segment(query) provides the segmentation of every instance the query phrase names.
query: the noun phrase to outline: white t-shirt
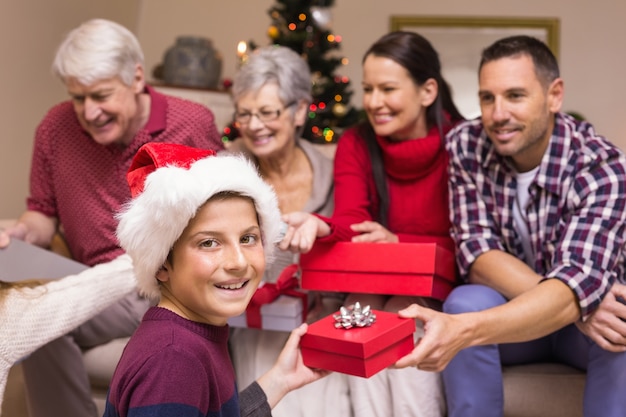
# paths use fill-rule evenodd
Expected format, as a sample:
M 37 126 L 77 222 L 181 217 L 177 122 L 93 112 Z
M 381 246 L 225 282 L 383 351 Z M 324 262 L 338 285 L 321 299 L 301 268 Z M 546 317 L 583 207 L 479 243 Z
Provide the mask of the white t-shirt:
M 525 263 L 534 269 L 535 255 L 530 242 L 530 233 L 527 219 L 526 208 L 529 198 L 529 187 L 538 172 L 539 166 L 530 171 L 516 174 L 517 184 L 517 194 L 513 210 L 514 225 L 522 241 L 525 255 Z

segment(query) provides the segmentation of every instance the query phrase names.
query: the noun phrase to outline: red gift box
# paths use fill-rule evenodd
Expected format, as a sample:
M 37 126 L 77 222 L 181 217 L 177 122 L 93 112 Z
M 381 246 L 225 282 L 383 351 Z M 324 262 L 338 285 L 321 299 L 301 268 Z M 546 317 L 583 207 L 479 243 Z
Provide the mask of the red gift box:
M 412 351 L 414 344 L 413 334 L 415 330 L 415 323 L 413 319 L 403 318 L 394 313 L 372 310 L 376 315 L 376 320 L 370 327 L 357 327 L 349 329 L 336 328 L 333 314 L 309 325 L 307 332 L 300 341 L 300 346 L 304 364 L 312 368 L 319 368 L 367 378 L 395 363 L 399 359 Z
M 301 288 L 310 290 L 338 292 L 423 296 L 444 300 L 456 283 L 456 271 L 454 254 L 449 250 L 435 243 L 361 243 L 347 242 L 325 243 L 317 242 L 310 252 L 301 255 L 300 261 L 301 271 Z

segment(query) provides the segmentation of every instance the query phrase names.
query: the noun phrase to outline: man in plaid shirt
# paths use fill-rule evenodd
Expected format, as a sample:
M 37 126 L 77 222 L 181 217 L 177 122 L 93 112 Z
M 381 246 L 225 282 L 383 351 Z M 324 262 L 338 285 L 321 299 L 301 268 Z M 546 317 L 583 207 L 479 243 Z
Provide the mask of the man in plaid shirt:
M 626 409 L 626 304 L 624 237 L 626 229 L 626 157 L 618 148 L 596 133 L 592 126 L 560 112 L 564 88 L 556 59 L 545 44 L 526 35 L 501 39 L 484 50 L 479 70 L 479 96 L 482 118 L 462 123 L 449 133 L 447 147 L 450 157 L 450 192 L 452 235 L 456 242 L 460 275 L 468 284 L 457 287 L 445 301 L 443 314 L 412 306 L 400 313 L 424 321 L 426 334 L 411 354 L 397 362 L 398 367 L 413 365 L 425 370 L 442 370 L 450 417 L 503 416 L 502 365 L 556 360 L 588 372 L 583 408 L 585 416 L 623 416 Z

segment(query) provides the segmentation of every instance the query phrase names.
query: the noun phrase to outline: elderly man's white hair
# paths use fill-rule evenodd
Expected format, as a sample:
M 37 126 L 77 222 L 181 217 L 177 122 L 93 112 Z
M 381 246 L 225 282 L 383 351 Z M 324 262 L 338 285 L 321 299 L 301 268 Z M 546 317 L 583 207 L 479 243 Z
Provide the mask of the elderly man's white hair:
M 132 85 L 138 66 L 144 67 L 144 56 L 137 38 L 125 27 L 115 22 L 103 19 L 91 19 L 69 32 L 57 50 L 52 67 L 53 72 L 65 82 L 69 78 L 73 78 L 84 85 L 90 85 L 96 82 L 117 77 L 128 86 Z

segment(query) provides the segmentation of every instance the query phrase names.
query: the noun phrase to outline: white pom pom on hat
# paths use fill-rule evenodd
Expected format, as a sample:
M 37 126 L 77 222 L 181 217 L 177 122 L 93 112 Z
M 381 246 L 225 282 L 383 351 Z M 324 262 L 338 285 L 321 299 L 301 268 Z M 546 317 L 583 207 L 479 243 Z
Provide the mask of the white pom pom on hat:
M 161 297 L 156 274 L 164 263 L 171 249 L 200 207 L 217 193 L 228 191 L 236 192 L 253 200 L 259 219 L 266 260 L 272 261 L 276 243 L 281 239 L 281 217 L 276 196 L 271 186 L 262 180 L 253 164 L 242 156 L 228 155 L 216 155 L 213 151 L 199 149 L 183 145 L 164 143 L 149 143 L 142 146 L 133 159 L 127 177 L 133 198 L 123 208 L 117 216 L 119 221 L 117 235 L 120 245 L 132 258 L 140 292 L 151 299 L 157 300 Z

